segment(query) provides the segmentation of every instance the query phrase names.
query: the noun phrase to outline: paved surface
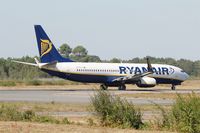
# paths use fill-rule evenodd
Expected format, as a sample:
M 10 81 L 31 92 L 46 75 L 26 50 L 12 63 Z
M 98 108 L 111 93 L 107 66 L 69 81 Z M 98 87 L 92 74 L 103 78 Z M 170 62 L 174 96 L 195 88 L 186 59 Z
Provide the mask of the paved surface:
M 39 90 L 28 90 L 28 87 L 27 90 L 1 90 L 0 93 L 0 101 L 19 101 L 38 102 L 50 102 L 55 101 L 53 102 L 73 103 L 89 103 L 90 101 L 90 97 L 96 92 L 92 90 L 42 90 L 42 88 Z M 148 90 L 143 89 L 144 90 L 140 89 L 136 90 L 124 91 L 120 91 L 114 90 L 116 91 L 109 91 L 114 94 L 139 93 L 155 93 L 159 95 L 161 93 L 190 93 L 193 91 L 196 93 L 200 93 L 200 91 L 199 89 L 189 90 L 182 90 L 172 91 L 169 89 L 163 90 L 165 89 L 158 89 L 152 90 L 146 89 Z M 163 105 L 168 105 L 173 104 L 174 101 L 169 99 L 149 98 L 127 98 L 127 99 L 135 104 L 140 104 L 138 105 L 147 104 L 151 104 L 155 103 Z

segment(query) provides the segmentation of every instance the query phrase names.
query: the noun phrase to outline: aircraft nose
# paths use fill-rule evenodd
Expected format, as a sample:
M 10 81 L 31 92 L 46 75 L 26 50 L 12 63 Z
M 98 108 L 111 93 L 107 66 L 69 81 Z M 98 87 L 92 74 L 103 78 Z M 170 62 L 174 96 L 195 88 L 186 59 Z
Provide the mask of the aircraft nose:
M 189 75 L 185 72 L 184 71 L 183 78 L 185 80 L 187 80 L 189 77 Z

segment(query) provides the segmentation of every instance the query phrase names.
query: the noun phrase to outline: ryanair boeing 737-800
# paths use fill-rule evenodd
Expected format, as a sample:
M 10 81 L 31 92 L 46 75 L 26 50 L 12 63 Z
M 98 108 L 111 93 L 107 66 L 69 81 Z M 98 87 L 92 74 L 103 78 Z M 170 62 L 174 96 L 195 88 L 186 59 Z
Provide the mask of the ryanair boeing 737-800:
M 151 64 L 148 58 L 146 64 L 140 64 L 132 63 L 134 64 L 124 63 L 95 63 L 75 62 L 68 58 L 63 58 L 56 49 L 51 41 L 43 29 L 40 25 L 35 25 L 35 30 L 41 63 L 36 58 L 35 60 L 36 64 L 32 63 L 17 61 L 13 61 L 15 62 L 35 66 L 39 68 L 43 71 L 51 75 L 59 77 L 65 79 L 75 81 L 89 83 L 100 83 L 102 89 L 107 89 L 108 86 L 115 86 L 119 88 L 119 90 L 126 90 L 126 84 L 135 84 L 139 87 L 153 87 L 158 84 L 170 84 L 172 85 L 171 89 L 174 90 L 176 85 L 179 85 L 189 77 L 188 74 L 181 69 L 177 67 L 171 65 L 159 64 Z

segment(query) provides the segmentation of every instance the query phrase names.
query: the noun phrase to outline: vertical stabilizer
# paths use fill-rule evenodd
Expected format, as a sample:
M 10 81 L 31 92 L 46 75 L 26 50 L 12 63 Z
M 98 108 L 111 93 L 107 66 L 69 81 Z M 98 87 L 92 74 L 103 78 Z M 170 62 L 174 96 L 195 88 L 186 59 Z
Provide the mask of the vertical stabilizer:
M 40 25 L 36 25 L 34 26 L 37 40 L 38 48 L 41 62 L 44 63 L 55 62 L 53 61 L 62 62 L 73 62 L 73 61 L 67 58 L 64 58 L 62 57 L 54 46 L 53 44 L 43 29 Z

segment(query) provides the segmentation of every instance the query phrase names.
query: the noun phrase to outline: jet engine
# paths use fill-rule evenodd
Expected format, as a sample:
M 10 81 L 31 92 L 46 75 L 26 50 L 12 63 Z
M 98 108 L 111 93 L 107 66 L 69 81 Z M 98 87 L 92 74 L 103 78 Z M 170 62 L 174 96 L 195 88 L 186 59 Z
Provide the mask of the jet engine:
M 139 82 L 135 84 L 139 87 L 154 87 L 156 84 L 156 80 L 154 78 L 148 77 L 143 77 L 138 81 Z

